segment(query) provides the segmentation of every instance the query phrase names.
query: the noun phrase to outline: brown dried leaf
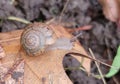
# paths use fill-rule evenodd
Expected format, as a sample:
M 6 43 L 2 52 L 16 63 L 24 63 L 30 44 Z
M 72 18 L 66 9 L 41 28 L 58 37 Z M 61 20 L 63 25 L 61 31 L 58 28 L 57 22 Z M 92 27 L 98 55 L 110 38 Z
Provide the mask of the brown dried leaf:
M 118 0 L 99 0 L 99 1 L 101 4 L 103 8 L 103 12 L 106 18 L 110 20 L 111 21 L 115 22 L 118 21 L 118 20 L 120 16 L 119 17 L 120 9 L 120 1 Z
M 6 67 L 6 65 L 4 65 L 0 66 L 0 84 L 2 83 L 5 84 L 24 84 L 24 80 L 23 82 L 24 78 L 24 60 L 19 60 L 14 64 L 15 65 L 10 68 Z
M 69 49 L 69 45 L 67 47 L 65 47 L 61 44 L 60 45 L 62 46 L 58 46 L 59 42 L 55 45 L 54 45 L 57 50 L 50 51 L 46 52 L 43 54 L 39 56 L 34 57 L 30 57 L 26 55 L 26 54 L 23 49 L 22 51 L 21 49 L 20 53 L 21 57 L 25 60 L 26 65 L 24 75 L 24 83 L 27 84 L 44 84 L 42 83 L 48 84 L 52 82 L 54 82 L 54 84 L 72 84 L 72 83 L 66 74 L 63 68 L 63 59 L 66 53 L 73 51 L 77 53 L 81 53 L 82 54 L 87 55 L 87 54 L 82 46 L 77 42 L 74 43 L 77 44 L 72 46 L 74 47 L 70 50 L 68 50 Z M 5 50 L 7 55 L 2 62 L 3 63 L 9 62 L 13 62 L 15 58 L 18 53 L 21 46 L 20 43 L 20 38 L 17 37 L 20 37 L 23 30 L 16 30 L 18 31 L 14 31 L 6 33 L 0 33 L 0 38 L 2 41 L 0 42 L 2 46 L 3 46 Z M 62 39 L 62 41 L 65 40 L 65 46 L 67 41 L 68 45 L 69 43 L 69 38 L 70 40 L 73 36 L 65 30 L 62 26 L 58 25 L 55 25 L 51 24 L 50 26 L 51 28 L 54 32 L 57 38 L 62 38 L 60 37 L 68 38 L 68 40 L 66 39 Z M 83 65 L 88 72 L 90 71 L 90 66 L 91 60 L 86 58 L 84 58 L 84 62 Z M 74 56 L 77 60 L 81 62 L 81 58 L 82 57 Z M 12 66 L 11 63 L 10 66 Z M 71 42 L 70 45 L 71 47 Z M 8 44 L 9 42 L 9 46 Z M 67 48 L 67 50 L 65 49 Z M 16 38 L 18 39 L 15 39 Z

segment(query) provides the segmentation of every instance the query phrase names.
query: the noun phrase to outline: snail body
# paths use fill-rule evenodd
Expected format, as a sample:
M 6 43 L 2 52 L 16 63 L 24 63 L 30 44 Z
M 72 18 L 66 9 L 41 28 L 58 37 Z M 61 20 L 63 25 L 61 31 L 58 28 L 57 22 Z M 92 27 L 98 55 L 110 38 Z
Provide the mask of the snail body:
M 49 29 L 49 27 L 43 24 L 39 23 L 34 23 L 32 24 L 27 27 L 26 28 L 23 32 L 21 36 L 21 44 L 24 49 L 29 56 L 36 56 L 41 54 L 44 53 L 45 50 L 47 46 L 53 44 L 55 41 L 55 39 L 53 35 L 53 31 Z

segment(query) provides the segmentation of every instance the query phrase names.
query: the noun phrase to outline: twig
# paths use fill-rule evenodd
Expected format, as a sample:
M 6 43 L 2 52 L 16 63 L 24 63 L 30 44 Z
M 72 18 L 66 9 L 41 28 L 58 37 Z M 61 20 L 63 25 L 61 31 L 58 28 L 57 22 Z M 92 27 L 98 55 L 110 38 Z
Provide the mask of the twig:
M 30 24 L 32 22 L 25 20 L 25 19 L 13 16 L 10 16 L 6 19 L 11 20 L 12 20 L 20 22 L 27 24 Z
M 61 22 L 62 18 L 63 15 L 66 8 L 67 7 L 70 0 L 66 0 L 68 1 L 66 2 L 62 11 L 59 17 L 59 22 Z
M 118 80 L 117 80 L 115 76 L 113 76 L 112 79 L 114 80 L 115 84 L 120 84 Z
M 109 64 L 103 62 L 90 57 L 90 56 L 85 55 L 80 53 L 70 52 L 71 53 L 66 53 L 72 55 L 80 56 L 90 59 L 94 61 L 96 61 L 102 64 L 115 69 L 117 70 L 117 67 L 109 65 Z
M 47 25 L 51 25 L 50 24 L 55 21 L 55 18 L 52 18 L 52 19 L 44 23 Z
M 94 61 L 98 69 L 100 75 L 102 79 L 104 84 L 107 84 L 102 73 L 98 64 L 96 61 Z M 91 54 L 91 55 L 95 60 L 95 57 L 91 49 L 89 47 L 89 50 Z
M 99 77 L 99 76 L 92 73 L 86 71 L 84 68 L 80 67 L 69 67 L 67 68 L 63 68 L 66 70 L 79 70 L 79 69 L 86 73 L 89 73 L 89 75 L 98 79 L 101 79 L 101 77 Z
M 78 37 L 82 35 L 81 31 L 80 33 L 75 36 L 69 41 L 74 42 L 76 41 Z
M 49 73 L 49 84 L 53 84 L 53 82 L 52 73 Z
M 76 29 L 75 30 L 75 31 L 79 31 L 90 30 L 92 27 L 92 25 L 85 25 L 87 26 L 79 27 Z

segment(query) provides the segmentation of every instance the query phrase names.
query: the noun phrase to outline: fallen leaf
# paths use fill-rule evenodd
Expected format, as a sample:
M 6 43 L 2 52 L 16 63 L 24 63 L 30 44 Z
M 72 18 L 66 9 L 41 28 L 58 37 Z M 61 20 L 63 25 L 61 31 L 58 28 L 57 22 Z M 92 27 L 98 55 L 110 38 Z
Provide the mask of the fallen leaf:
M 119 64 L 120 60 L 120 47 L 119 45 L 117 52 L 117 53 L 113 61 L 112 66 L 114 67 L 111 67 L 109 71 L 105 76 L 105 77 L 109 78 L 113 76 L 119 72 L 120 68 L 120 62 Z
M 111 21 L 115 22 L 118 21 L 118 20 L 120 16 L 119 17 L 120 9 L 120 1 L 118 0 L 99 0 L 99 1 L 102 6 L 104 15 L 105 15 L 105 17 Z
M 24 60 L 18 60 L 13 66 L 9 68 L 7 67 L 3 64 L 4 65 L 0 66 L 0 84 L 24 84 L 24 63 L 25 65 Z
M 1 41 L 0 43 L 4 48 L 6 52 L 7 56 L 5 58 L 2 62 L 2 63 L 13 62 L 17 54 L 21 55 L 21 56 L 25 61 L 26 67 L 25 65 L 24 79 L 24 83 L 27 84 L 41 84 L 45 83 L 46 84 L 51 84 L 49 83 L 54 82 L 54 84 L 72 84 L 71 80 L 69 78 L 66 74 L 63 67 L 63 59 L 66 53 L 73 51 L 74 52 L 83 54 L 87 55 L 86 51 L 84 49 L 79 43 L 80 42 L 76 41 L 72 48 L 71 50 L 72 44 L 71 46 L 70 40 L 73 36 L 65 30 L 66 29 L 59 25 L 56 25 L 52 24 L 48 26 L 54 31 L 54 32 L 57 38 L 59 38 L 58 40 L 62 39 L 62 42 L 58 42 L 53 46 L 58 49 L 55 50 L 46 52 L 43 54 L 39 56 L 33 57 L 27 56 L 24 50 L 22 48 L 20 52 L 20 48 L 21 46 L 20 43 L 20 37 L 23 30 L 18 30 L 10 32 L 4 33 L 0 33 L 0 37 Z M 91 60 L 87 58 L 84 58 L 84 62 L 83 65 L 88 72 L 90 71 L 90 66 Z M 81 61 L 81 57 L 75 56 L 74 56 L 80 63 Z M 65 48 L 63 44 L 65 40 L 65 46 L 67 43 L 67 46 Z M 43 24 L 41 23 L 33 23 L 36 24 Z M 58 46 L 59 43 L 62 46 Z M 12 76 L 13 78 L 17 76 Z M 13 39 L 16 38 L 18 39 Z M 19 74 L 21 73 L 16 73 Z M 63 37 L 65 38 L 61 38 Z M 12 66 L 11 64 L 10 66 Z M 68 39 L 65 39 L 66 38 Z

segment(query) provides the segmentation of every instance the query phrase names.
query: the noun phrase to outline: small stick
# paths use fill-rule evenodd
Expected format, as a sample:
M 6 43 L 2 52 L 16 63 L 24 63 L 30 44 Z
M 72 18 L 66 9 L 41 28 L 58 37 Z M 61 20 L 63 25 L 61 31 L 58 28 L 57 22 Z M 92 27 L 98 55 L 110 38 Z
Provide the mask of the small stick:
M 74 42 L 76 41 L 78 37 L 82 35 L 82 33 L 80 33 L 78 34 L 72 38 L 71 39 L 71 40 L 69 41 Z
M 93 77 L 98 78 L 96 79 L 100 79 L 101 78 L 96 75 L 92 73 L 86 71 L 84 68 L 80 67 L 67 67 L 69 68 L 65 68 L 65 70 L 81 70 L 86 73 L 87 73 Z
M 101 61 L 95 59 L 91 57 L 80 53 L 70 52 L 71 53 L 67 53 L 67 54 L 79 56 L 84 57 L 90 59 L 94 61 L 96 61 L 100 63 L 109 67 L 115 68 L 117 71 L 117 68 L 108 64 Z
M 105 80 L 101 70 L 97 62 L 95 61 L 94 61 L 98 69 L 100 75 L 102 79 L 104 84 L 107 84 Z M 91 55 L 93 58 L 94 60 L 95 58 L 95 57 L 91 49 L 89 47 L 89 50 L 91 54 Z
M 6 19 L 11 20 L 12 20 L 20 22 L 27 24 L 30 24 L 32 22 L 25 20 L 25 19 L 13 16 L 10 16 Z
M 119 84 L 119 82 L 115 76 L 113 76 L 112 79 L 114 80 L 115 84 Z
M 92 25 L 85 25 L 87 26 L 79 27 L 74 31 L 78 31 L 89 30 L 92 28 Z
M 62 11 L 59 17 L 59 22 L 61 22 L 62 17 L 66 8 L 67 7 L 69 2 L 70 2 L 70 0 L 66 0 L 68 1 L 66 2 Z

